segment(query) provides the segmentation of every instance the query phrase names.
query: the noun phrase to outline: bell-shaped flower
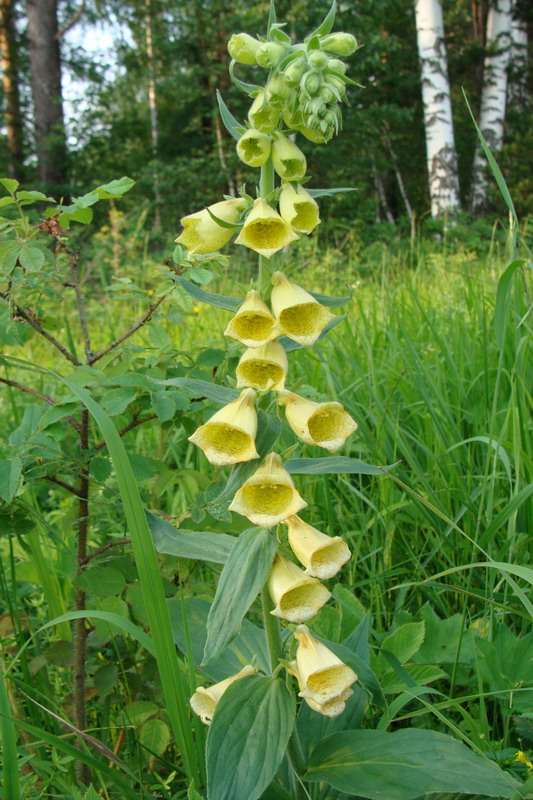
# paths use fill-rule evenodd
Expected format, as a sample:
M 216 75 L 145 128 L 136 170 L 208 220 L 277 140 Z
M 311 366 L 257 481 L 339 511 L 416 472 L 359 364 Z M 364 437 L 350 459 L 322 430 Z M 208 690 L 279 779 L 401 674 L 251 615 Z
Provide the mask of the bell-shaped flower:
M 304 697 L 305 702 L 315 711 L 329 718 L 334 718 L 340 715 L 345 709 L 346 702 L 354 693 L 351 688 L 348 688 L 338 696 L 323 703 L 318 703 L 309 697 Z M 289 672 L 297 678 L 299 686 L 301 692 L 305 691 L 305 687 L 300 677 L 296 661 L 292 661 Z
M 322 705 L 340 696 L 357 680 L 357 676 L 351 668 L 343 663 L 331 650 L 311 635 L 307 626 L 301 625 L 293 632 L 299 643 L 296 658 L 299 679 L 303 687 L 300 692 L 301 697 L 308 698 L 318 704 Z
M 275 129 L 280 117 L 280 110 L 267 102 L 266 97 L 265 90 L 261 89 L 256 96 L 248 114 L 248 118 L 251 126 L 255 129 L 264 133 L 272 133 Z
M 349 559 L 351 554 L 349 547 L 341 537 L 330 537 L 307 523 L 296 515 L 290 517 L 284 522 L 288 527 L 288 541 L 296 557 L 306 567 L 305 574 L 324 580 L 332 578 Z
M 273 615 L 294 623 L 302 623 L 312 618 L 329 599 L 330 593 L 319 581 L 306 575 L 299 567 L 278 553 L 275 558 L 268 580 L 268 590 L 276 607 L 269 613 Z
M 229 228 L 219 225 L 210 215 L 206 208 L 180 219 L 184 229 L 176 241 L 184 245 L 190 253 L 201 254 L 215 252 L 224 246 L 231 238 L 235 232 L 234 228 Z M 241 212 L 246 207 L 246 202 L 241 198 L 232 198 L 210 205 L 209 209 L 215 216 L 224 221 L 230 223 L 238 222 Z
M 269 157 L 271 152 L 271 138 L 266 134 L 254 129 L 248 129 L 241 137 L 238 141 L 236 146 L 237 154 L 242 161 L 249 166 L 254 167 L 260 167 L 265 164 Z
M 228 50 L 232 58 L 239 63 L 248 65 L 252 65 L 256 64 L 256 54 L 258 49 L 261 45 L 261 42 L 246 33 L 241 33 L 232 35 L 228 43 Z
M 265 199 L 259 197 L 254 203 L 252 209 L 248 215 L 235 244 L 243 245 L 268 258 L 281 249 L 299 237 L 283 219 L 276 210 L 269 205 Z
M 259 347 L 247 349 L 241 357 L 236 370 L 237 388 L 248 387 L 265 391 L 271 390 L 278 391 L 283 390 L 288 369 L 288 358 L 282 345 L 277 342 L 270 342 Z
M 300 233 L 310 234 L 317 226 L 320 222 L 318 205 L 315 199 L 302 186 L 298 185 L 295 187 L 290 183 L 285 183 L 282 188 L 279 200 L 280 213 L 283 219 L 295 230 Z
M 340 403 L 334 401 L 318 403 L 299 396 L 289 391 L 283 390 L 278 397 L 278 403 L 284 406 L 287 420 L 294 433 L 306 443 L 316 445 L 334 453 L 342 446 L 349 435 L 357 429 L 357 424 Z
M 208 688 L 202 687 L 197 688 L 190 700 L 190 704 L 192 709 L 201 719 L 204 724 L 210 725 L 217 705 L 221 697 L 230 685 L 237 680 L 243 677 L 254 674 L 256 671 L 253 666 L 247 665 L 236 674 Z
M 255 525 L 269 529 L 281 522 L 288 517 L 295 514 L 307 505 L 296 489 L 290 475 L 283 467 L 280 456 L 272 452 L 265 459 L 261 465 L 236 493 L 228 510 L 244 515 Z
M 259 347 L 276 338 L 279 334 L 275 321 L 269 309 L 257 291 L 251 289 L 247 294 L 245 300 L 228 324 L 224 334 L 237 340 L 249 347 Z
M 272 277 L 273 287 L 271 298 L 272 308 L 280 330 L 285 335 L 304 346 L 310 346 L 315 342 L 326 325 L 335 317 L 310 294 L 302 288 L 288 280 L 282 272 L 275 272 Z
M 277 133 L 272 146 L 272 159 L 275 171 L 284 181 L 294 181 L 302 179 L 306 175 L 307 165 L 305 156 L 295 143 L 294 143 L 283 134 Z
M 255 406 L 256 393 L 251 389 L 245 389 L 237 399 L 228 404 L 218 411 L 203 425 L 196 430 L 189 440 L 201 448 L 212 465 L 227 465 L 258 458 L 258 454 L 255 445 L 255 439 L 257 431 L 257 414 Z

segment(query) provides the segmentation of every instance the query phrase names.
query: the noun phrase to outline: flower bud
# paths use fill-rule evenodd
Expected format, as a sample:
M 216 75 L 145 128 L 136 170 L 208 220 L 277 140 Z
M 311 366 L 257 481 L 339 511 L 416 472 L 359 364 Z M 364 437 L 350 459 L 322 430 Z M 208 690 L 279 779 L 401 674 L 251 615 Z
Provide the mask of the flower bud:
M 283 467 L 280 456 L 271 452 L 257 470 L 243 485 L 236 493 L 229 509 L 247 517 L 253 524 L 266 528 L 271 528 L 288 517 L 295 514 L 307 505 L 296 489 L 290 475 Z
M 303 123 L 302 112 L 300 108 L 295 108 L 287 107 L 282 110 L 282 116 L 286 126 L 293 129 L 298 130 Z
M 301 78 L 300 87 L 303 93 L 311 97 L 317 95 L 322 85 L 322 77 L 319 71 L 309 71 Z
M 328 75 L 326 81 L 326 85 L 332 90 L 336 90 L 342 99 L 346 94 L 346 85 L 344 81 L 340 78 L 334 75 Z
M 298 127 L 298 132 L 302 134 L 305 138 L 312 142 L 317 143 L 327 143 L 332 137 L 333 133 L 333 129 L 328 130 L 327 134 L 323 134 L 320 130 L 305 126 L 300 126 L 302 127 Z
M 281 216 L 292 228 L 300 233 L 310 234 L 320 222 L 318 204 L 314 199 L 302 186 L 298 185 L 295 188 L 291 183 L 287 183 L 282 186 L 279 202 Z
M 197 688 L 190 700 L 190 704 L 192 709 L 201 719 L 204 724 L 210 725 L 217 705 L 220 699 L 226 690 L 232 683 L 241 678 L 256 673 L 254 666 L 248 665 L 237 673 L 222 681 L 208 688 L 202 687 Z
M 228 51 L 232 58 L 239 63 L 250 65 L 256 64 L 256 53 L 261 44 L 258 40 L 245 33 L 241 33 L 232 35 L 228 43 Z
M 349 435 L 357 429 L 357 424 L 340 403 L 334 401 L 319 403 L 304 398 L 285 390 L 278 397 L 278 403 L 284 406 L 288 423 L 296 435 L 306 443 L 322 447 L 330 452 L 334 452 L 342 446 Z
M 290 87 L 295 88 L 299 85 L 302 77 L 306 69 L 306 63 L 303 56 L 299 56 L 298 58 L 290 62 L 283 72 L 284 77 L 286 82 Z
M 265 42 L 259 46 L 256 52 L 256 61 L 262 68 L 271 69 L 276 66 L 286 53 L 287 49 L 287 46 L 277 42 Z
M 270 155 L 271 149 L 271 140 L 269 136 L 261 132 L 254 129 L 250 129 L 243 134 L 237 143 L 236 147 L 239 158 L 247 165 L 253 167 L 259 167 L 266 163 Z
M 351 688 L 348 688 L 338 696 L 324 703 L 320 704 L 308 697 L 304 697 L 305 702 L 315 711 L 329 718 L 334 718 L 340 715 L 345 709 L 345 703 L 354 693 Z M 300 677 L 296 661 L 292 661 L 290 672 L 297 677 L 300 690 L 300 692 L 305 691 L 305 686 Z
M 299 180 L 304 177 L 307 169 L 307 165 L 305 156 L 299 148 L 283 134 L 277 134 L 272 146 L 272 157 L 274 168 L 277 173 L 283 180 L 288 181 Z
M 180 219 L 184 229 L 176 241 L 184 245 L 190 253 L 196 253 L 201 254 L 215 252 L 225 245 L 234 234 L 235 230 L 220 226 L 210 215 L 206 208 Z M 234 198 L 222 201 L 209 206 L 210 211 L 217 217 L 227 222 L 237 222 L 247 202 L 239 198 Z
M 236 370 L 237 388 L 248 387 L 265 391 L 271 390 L 278 391 L 284 388 L 288 367 L 288 361 L 286 353 L 282 345 L 277 342 L 270 342 L 262 346 L 247 349 L 241 357 Z
M 269 613 L 293 623 L 300 623 L 311 619 L 329 599 L 330 593 L 320 582 L 313 578 L 308 577 L 301 569 L 278 553 L 275 558 L 268 580 L 268 590 L 276 607 Z
M 320 97 L 325 103 L 330 104 L 336 102 L 337 99 L 334 93 L 330 87 L 326 85 L 321 88 L 319 95 Z
M 248 118 L 250 123 L 253 128 L 264 133 L 272 133 L 276 127 L 280 116 L 280 110 L 270 105 L 266 102 L 265 90 L 260 90 L 255 99 L 249 111 Z
M 281 272 L 277 272 L 272 275 L 273 288 L 271 298 L 272 308 L 280 331 L 303 346 L 310 346 L 317 340 L 324 327 L 335 317 L 311 295 L 299 286 L 291 282 Z
M 212 465 L 227 465 L 249 460 L 260 457 L 255 448 L 255 439 L 257 431 L 257 413 L 255 407 L 256 392 L 249 388 L 242 391 L 238 398 L 225 406 L 217 412 L 203 425 L 199 427 L 189 439 L 203 451 Z
M 329 60 L 327 55 L 322 50 L 316 49 L 307 52 L 307 60 L 309 64 L 312 68 L 318 69 L 322 69 L 327 65 Z
M 357 675 L 335 655 L 332 651 L 311 635 L 307 626 L 301 625 L 293 632 L 299 643 L 296 658 L 299 679 L 304 688 L 299 693 L 301 697 L 308 698 L 321 705 L 341 696 L 357 679 Z
M 341 537 L 329 537 L 295 515 L 290 517 L 284 522 L 288 527 L 288 538 L 290 546 L 298 560 L 306 567 L 305 574 L 324 580 L 332 578 L 349 559 L 351 554 L 348 546 Z
M 327 67 L 342 73 L 345 74 L 347 70 L 347 65 L 343 62 L 338 59 L 330 59 L 328 62 Z
M 357 50 L 358 47 L 356 38 L 351 34 L 342 32 L 330 34 L 321 39 L 321 47 L 326 51 L 335 55 L 342 56 L 348 56 Z
M 274 209 L 263 198 L 257 198 L 235 243 L 248 247 L 256 252 L 269 258 L 276 252 L 299 237 Z
M 280 74 L 277 74 L 272 77 L 266 86 L 266 92 L 267 102 L 272 106 L 281 108 L 288 104 L 293 93 Z
M 224 335 L 232 337 L 249 347 L 259 347 L 276 338 L 279 333 L 275 321 L 268 308 L 257 291 L 252 290 L 247 293 L 246 299 L 237 311 L 225 330 Z

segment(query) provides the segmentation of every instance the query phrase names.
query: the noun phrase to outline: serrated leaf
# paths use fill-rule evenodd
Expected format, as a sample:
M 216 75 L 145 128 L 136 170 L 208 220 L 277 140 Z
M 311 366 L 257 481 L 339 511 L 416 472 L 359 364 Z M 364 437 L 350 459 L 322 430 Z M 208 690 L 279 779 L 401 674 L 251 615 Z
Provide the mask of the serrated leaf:
M 162 390 L 151 393 L 151 404 L 154 411 L 160 421 L 164 422 L 172 419 L 176 411 L 177 410 L 169 392 Z
M 275 775 L 284 755 L 294 725 L 295 709 L 294 697 L 288 691 L 283 680 L 278 678 L 247 676 L 230 685 L 217 705 L 212 724 L 209 729 L 206 749 L 208 796 L 210 800 L 258 800 Z
M 216 95 L 222 121 L 227 130 L 234 139 L 238 141 L 243 133 L 239 132 L 242 131 L 243 126 L 239 124 L 235 117 L 232 115 L 224 101 L 221 94 L 217 88 Z
M 380 650 L 385 650 L 394 655 L 402 665 L 407 663 L 420 648 L 425 638 L 425 622 L 418 622 L 406 623 L 398 628 L 385 638 L 381 644 Z
M 236 542 L 236 538 L 222 533 L 218 534 L 206 531 L 195 531 L 179 530 L 165 520 L 146 510 L 146 515 L 156 550 L 160 553 L 176 556 L 183 558 L 188 558 L 224 564 L 227 560 Z
M 160 756 L 164 753 L 170 743 L 171 738 L 169 726 L 164 721 L 157 719 L 148 719 L 141 727 L 139 731 L 139 742 L 151 753 Z
M 72 206 L 64 210 L 60 215 L 58 221 L 61 226 L 68 229 L 71 221 L 78 222 L 82 224 L 89 224 L 93 218 L 93 212 L 91 208 L 79 208 Z
M 7 190 L 10 194 L 14 194 L 19 185 L 19 183 L 17 180 L 8 178 L 0 178 L 0 182 Z
M 22 469 L 23 463 L 20 458 L 16 457 L 9 460 L 0 461 L 0 497 L 9 505 L 22 486 Z
M 100 199 L 109 199 L 121 196 L 130 190 L 135 185 L 135 181 L 128 177 L 124 176 L 124 177 L 112 181 L 98 187 L 94 191 L 99 194 Z
M 110 389 L 101 400 L 101 406 L 110 417 L 123 413 L 131 402 L 135 399 L 137 393 L 134 388 L 122 387 L 124 388 Z
M 464 744 L 442 733 L 420 729 L 403 729 L 392 733 L 375 730 L 343 731 L 325 738 L 313 751 L 305 777 L 309 782 L 325 781 L 340 791 L 352 794 L 356 786 L 357 796 L 374 800 L 413 800 L 429 794 L 448 792 L 455 794 L 479 794 L 485 797 L 511 798 L 518 790 L 520 785 L 510 774 L 503 771 L 492 761 L 470 751 Z
M 243 618 L 260 591 L 269 574 L 277 547 L 277 541 L 268 531 L 261 528 L 250 528 L 238 537 L 222 571 L 207 621 L 207 638 L 202 662 L 207 663 L 215 658 L 230 644 L 240 631 Z
M 0 199 L 0 208 L 6 207 L 6 206 L 15 204 L 15 200 L 10 196 L 5 196 L 1 198 Z
M 235 312 L 241 306 L 244 301 L 243 299 L 230 297 L 209 292 L 201 289 L 193 283 L 181 276 L 176 276 L 175 280 L 184 288 L 191 297 L 199 302 L 207 303 L 216 307 Z
M 123 574 L 118 570 L 109 566 L 103 566 L 97 565 L 86 570 L 79 576 L 75 580 L 76 586 L 91 595 L 101 598 L 118 594 L 125 588 L 126 582 Z M 114 611 L 111 608 L 106 610 Z
M 17 264 L 19 255 L 22 249 L 22 245 L 17 242 L 12 242 L 3 247 L 0 252 L 0 256 L 3 269 L 6 273 L 11 273 Z
M 45 256 L 42 250 L 38 248 L 25 245 L 21 248 L 19 255 L 19 260 L 21 264 L 26 270 L 35 271 L 39 270 L 45 262 Z
M 321 458 L 309 458 L 291 459 L 284 463 L 284 468 L 292 474 L 338 474 L 342 473 L 359 474 L 379 475 L 392 469 L 401 462 L 384 466 L 378 466 L 370 465 L 356 459 L 339 456 L 332 456 Z
M 210 270 L 203 268 L 192 267 L 187 270 L 187 275 L 191 277 L 197 284 L 208 285 L 214 277 L 212 272 Z
M 39 191 L 31 191 L 23 190 L 17 192 L 16 195 L 17 200 L 23 204 L 27 204 L 20 201 L 38 201 L 55 202 L 54 198 L 47 196 L 43 193 Z

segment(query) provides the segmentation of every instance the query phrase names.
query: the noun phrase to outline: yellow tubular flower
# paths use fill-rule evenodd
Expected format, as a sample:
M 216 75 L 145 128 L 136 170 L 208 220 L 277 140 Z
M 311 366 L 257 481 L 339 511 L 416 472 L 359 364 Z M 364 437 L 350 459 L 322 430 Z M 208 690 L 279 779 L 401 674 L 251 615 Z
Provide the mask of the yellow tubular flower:
M 307 621 L 317 614 L 321 607 L 326 603 L 330 596 L 330 592 L 317 580 L 306 575 L 301 569 L 278 553 L 274 561 L 268 580 L 268 589 L 276 607 L 269 613 L 273 615 L 294 623 L 299 623 Z
M 310 294 L 302 288 L 288 280 L 282 272 L 275 272 L 272 277 L 273 287 L 271 298 L 272 308 L 281 332 L 300 344 L 304 346 L 310 346 L 317 340 L 324 327 L 335 317 Z
M 286 353 L 282 345 L 276 342 L 270 342 L 262 346 L 247 349 L 242 356 L 236 369 L 237 383 L 237 388 L 250 387 L 264 391 L 271 390 L 278 391 L 284 388 L 285 380 L 288 369 L 288 361 Z
M 252 65 L 256 64 L 256 53 L 261 44 L 258 40 L 245 33 L 241 33 L 232 35 L 228 43 L 228 50 L 232 58 L 239 63 L 243 64 Z
M 280 110 L 266 103 L 266 97 L 265 92 L 262 88 L 257 95 L 249 111 L 248 117 L 251 127 L 264 133 L 272 133 L 276 127 L 280 116 Z
M 225 330 L 224 334 L 233 338 L 250 347 L 259 347 L 276 338 L 279 333 L 275 321 L 266 305 L 257 291 L 252 290 L 247 293 L 245 301 L 239 308 Z
M 240 393 L 240 397 L 225 406 L 217 412 L 203 425 L 196 430 L 189 440 L 201 448 L 212 465 L 227 465 L 258 458 L 258 454 L 255 447 L 255 438 L 257 430 L 257 413 L 255 407 L 256 393 L 251 389 L 246 389 Z
M 311 635 L 307 626 L 301 625 L 293 632 L 299 642 L 296 658 L 299 677 L 303 688 L 299 693 L 301 697 L 308 698 L 316 703 L 321 705 L 340 697 L 357 679 L 357 675 L 346 665 L 328 648 Z
M 278 175 L 285 181 L 294 181 L 302 179 L 306 175 L 307 165 L 305 155 L 292 141 L 282 134 L 278 133 L 272 145 L 272 157 L 274 168 Z
M 236 493 L 228 509 L 247 517 L 253 524 L 266 528 L 271 528 L 288 517 L 295 514 L 307 505 L 296 489 L 290 475 L 283 467 L 280 456 L 271 452 L 261 465 Z
M 344 410 L 342 405 L 335 401 L 319 403 L 303 398 L 289 391 L 283 390 L 278 397 L 278 403 L 284 406 L 287 420 L 294 433 L 306 443 L 316 445 L 334 453 L 342 446 L 349 435 L 357 429 L 357 424 L 349 414 Z
M 190 703 L 192 710 L 199 716 L 204 724 L 210 725 L 217 705 L 220 699 L 228 687 L 238 679 L 256 673 L 254 666 L 247 665 L 236 674 L 208 688 L 198 687 L 191 698 Z
M 252 167 L 259 167 L 266 163 L 270 155 L 271 149 L 271 140 L 268 135 L 254 129 L 250 129 L 243 134 L 237 143 L 236 148 L 239 158 L 246 164 Z
M 322 580 L 332 578 L 349 559 L 351 554 L 348 546 L 341 537 L 331 537 L 326 535 L 310 525 L 295 515 L 288 518 L 285 522 L 288 527 L 288 537 L 289 543 L 296 557 L 306 568 L 304 573 Z
M 308 697 L 304 697 L 305 702 L 315 711 L 329 718 L 333 718 L 339 716 L 345 709 L 345 703 L 354 693 L 351 688 L 348 688 L 338 696 L 321 704 Z M 293 661 L 291 665 L 290 673 L 296 676 L 299 684 L 300 692 L 305 691 L 305 687 L 298 672 L 297 662 Z
M 256 252 L 269 258 L 276 252 L 293 241 L 299 238 L 289 225 L 285 222 L 275 209 L 270 206 L 264 198 L 257 198 L 254 204 L 235 243 L 248 247 Z
M 219 225 L 212 219 L 206 208 L 180 219 L 184 229 L 175 241 L 184 245 L 190 253 L 196 253 L 201 254 L 215 252 L 225 245 L 235 233 L 234 228 L 226 228 Z M 235 223 L 239 220 L 240 214 L 247 204 L 242 198 L 232 198 L 209 206 L 210 211 L 217 217 L 227 222 Z
M 285 183 L 282 188 L 279 201 L 280 211 L 282 218 L 295 230 L 301 233 L 310 234 L 317 226 L 320 222 L 318 204 L 310 194 L 298 184 L 295 189 L 291 183 Z

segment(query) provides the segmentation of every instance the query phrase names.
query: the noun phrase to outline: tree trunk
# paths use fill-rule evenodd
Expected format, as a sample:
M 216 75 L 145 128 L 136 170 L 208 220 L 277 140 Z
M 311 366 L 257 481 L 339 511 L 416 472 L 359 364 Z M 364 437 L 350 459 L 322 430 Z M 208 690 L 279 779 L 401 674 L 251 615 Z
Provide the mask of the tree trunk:
M 506 106 L 507 84 L 507 69 L 510 57 L 512 11 L 511 0 L 495 0 L 488 10 L 486 46 L 491 49 L 484 62 L 484 73 L 479 120 L 479 126 L 492 152 L 499 152 L 502 146 Z M 474 159 L 470 207 L 471 213 L 478 214 L 486 204 L 488 181 L 486 173 L 486 162 L 479 142 L 478 142 Z
M 8 173 L 10 177 L 21 181 L 23 174 L 23 131 L 18 84 L 18 78 L 16 58 L 16 51 L 15 30 L 13 18 L 13 0 L 0 0 L 0 46 L 2 62 L 2 85 L 5 101 L 5 120 L 7 135 L 7 145 L 9 154 Z
M 154 57 L 152 30 L 152 15 L 151 0 L 145 0 L 145 40 L 147 57 L 148 75 L 148 93 L 150 116 L 152 155 L 154 162 L 152 174 L 153 178 L 153 187 L 155 203 L 154 224 L 154 229 L 161 230 L 161 198 L 159 174 L 156 163 L 159 153 L 159 126 L 157 108 Z
M 57 19 L 56 0 L 27 0 L 28 37 L 33 101 L 36 147 L 38 162 L 38 178 L 44 184 L 52 188 L 64 188 L 67 182 L 67 155 L 62 104 L 61 67 Z
M 448 76 L 442 12 L 440 0 L 415 0 L 417 36 L 418 48 L 421 66 L 422 87 L 429 187 L 432 217 L 438 217 L 447 212 L 454 212 L 460 209 L 459 185 Z
M 508 105 L 516 107 L 523 111 L 527 109 L 529 101 L 527 81 L 528 75 L 528 34 L 527 23 L 517 16 L 516 0 L 513 5 L 513 16 L 511 24 L 511 35 L 510 68 L 508 72 L 508 82 L 507 101 Z

